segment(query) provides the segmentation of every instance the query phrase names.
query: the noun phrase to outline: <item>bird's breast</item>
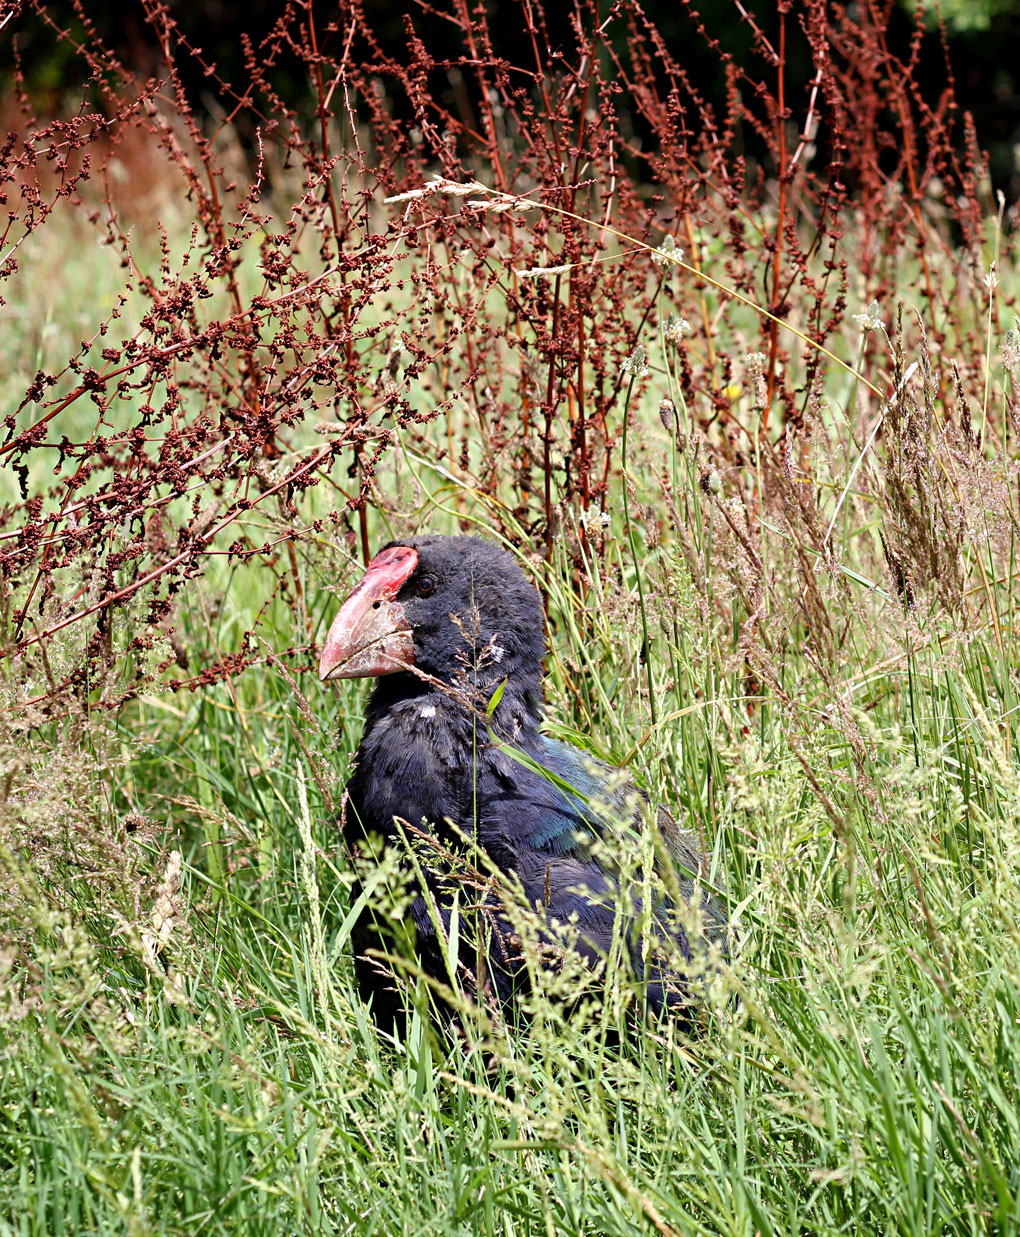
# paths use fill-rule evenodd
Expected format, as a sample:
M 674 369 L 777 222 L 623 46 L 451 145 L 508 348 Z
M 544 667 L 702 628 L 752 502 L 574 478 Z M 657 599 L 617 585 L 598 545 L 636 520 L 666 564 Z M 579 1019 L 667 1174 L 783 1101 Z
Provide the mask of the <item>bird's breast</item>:
M 370 723 L 364 735 L 356 759 L 356 771 L 348 786 L 351 805 L 366 829 L 391 837 L 395 831 L 395 818 L 418 828 L 424 823 L 443 833 L 447 819 L 465 827 L 465 807 L 470 811 L 473 747 L 471 728 L 438 694 L 407 700 Z

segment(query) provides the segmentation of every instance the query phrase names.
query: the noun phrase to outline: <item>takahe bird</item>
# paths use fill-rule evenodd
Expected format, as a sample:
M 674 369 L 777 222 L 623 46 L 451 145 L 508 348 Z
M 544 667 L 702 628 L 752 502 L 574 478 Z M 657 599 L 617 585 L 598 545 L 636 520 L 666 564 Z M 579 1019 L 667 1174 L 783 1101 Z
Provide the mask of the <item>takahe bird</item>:
M 378 553 L 330 626 L 318 669 L 321 680 L 376 676 L 353 774 L 347 786 L 345 828 L 388 841 L 422 830 L 436 840 L 446 862 L 417 861 L 418 880 L 409 910 L 416 950 L 424 972 L 443 985 L 451 983 L 441 935 L 450 933 L 458 855 L 466 855 L 465 838 L 475 841 L 497 870 L 518 881 L 528 905 L 545 918 L 550 957 L 565 957 L 562 941 L 594 967 L 612 946 L 615 914 L 622 892 L 611 861 L 615 830 L 640 829 L 648 814 L 643 796 L 617 771 L 577 748 L 542 734 L 544 629 L 540 598 L 510 554 L 481 538 L 429 535 L 392 542 Z M 456 918 L 460 976 L 479 998 L 495 996 L 505 1011 L 526 987 L 526 966 L 502 902 L 473 888 L 460 888 Z M 726 918 L 718 902 L 694 891 L 702 857 L 664 810 L 656 818 L 669 868 L 665 888 L 699 905 L 706 938 L 725 940 Z M 358 979 L 380 1025 L 402 1024 L 401 1001 L 370 952 L 391 952 L 393 938 L 368 908 L 353 933 Z M 688 985 L 679 974 L 654 959 L 662 953 L 625 924 L 623 949 L 653 1011 L 690 1004 Z M 640 890 L 627 889 L 627 922 L 654 923 L 650 936 L 671 936 L 688 962 L 693 956 L 691 942 L 667 909 L 671 899 L 661 894 L 653 911 L 642 914 Z M 468 907 L 482 903 L 472 938 Z

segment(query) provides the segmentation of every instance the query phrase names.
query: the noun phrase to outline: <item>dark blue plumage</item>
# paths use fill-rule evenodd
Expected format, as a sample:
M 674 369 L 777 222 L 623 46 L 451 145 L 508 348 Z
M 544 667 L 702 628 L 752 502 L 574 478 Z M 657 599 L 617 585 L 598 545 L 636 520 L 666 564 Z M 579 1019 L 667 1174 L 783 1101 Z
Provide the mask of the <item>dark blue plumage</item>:
M 587 753 L 541 733 L 543 622 L 538 596 L 510 555 L 477 538 L 420 537 L 393 544 L 381 551 L 333 624 L 319 668 L 323 678 L 377 675 L 353 775 L 347 787 L 346 826 L 352 836 L 378 834 L 386 841 L 421 833 L 436 840 L 420 867 L 423 878 L 408 910 L 416 949 L 426 972 L 445 985 L 451 982 L 439 937 L 449 932 L 451 908 L 457 899 L 462 983 L 510 1008 L 526 982 L 521 947 L 500 898 L 478 880 L 465 884 L 460 864 L 471 869 L 470 842 L 478 845 L 495 868 L 519 882 L 527 905 L 545 917 L 550 945 L 562 941 L 562 926 L 574 921 L 576 952 L 594 965 L 609 951 L 621 891 L 613 857 L 627 831 L 643 829 L 648 811 L 643 796 L 619 773 Z M 642 913 L 641 898 L 630 890 L 629 913 L 623 928 L 630 965 L 645 980 L 648 1004 L 656 1010 L 688 1001 L 684 979 L 654 961 L 655 952 L 633 926 L 643 920 L 652 937 L 670 935 L 690 960 L 691 946 L 664 899 Z M 353 934 L 359 977 L 380 1022 L 399 1021 L 400 1004 L 384 969 L 369 955 L 391 950 L 391 931 L 367 909 Z M 664 810 L 656 817 L 666 858 L 663 884 L 682 899 L 692 900 L 702 858 Z M 716 901 L 702 899 L 706 935 L 725 938 L 725 917 Z

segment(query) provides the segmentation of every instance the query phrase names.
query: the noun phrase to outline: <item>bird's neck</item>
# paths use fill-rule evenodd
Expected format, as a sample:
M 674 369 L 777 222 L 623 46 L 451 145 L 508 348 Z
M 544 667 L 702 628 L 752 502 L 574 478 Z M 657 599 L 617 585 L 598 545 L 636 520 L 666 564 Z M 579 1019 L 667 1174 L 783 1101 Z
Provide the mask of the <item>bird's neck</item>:
M 498 677 L 490 672 L 473 682 L 462 677 L 454 684 L 420 677 L 412 673 L 400 673 L 380 677 L 373 688 L 366 713 L 366 728 L 403 707 L 417 707 L 427 702 L 441 708 L 446 716 L 463 714 L 465 720 L 474 714 L 476 721 L 490 726 L 497 737 L 522 741 L 538 737 L 543 709 L 543 695 L 540 675 L 517 674 L 510 668 Z M 490 713 L 492 699 L 498 691 L 500 698 Z

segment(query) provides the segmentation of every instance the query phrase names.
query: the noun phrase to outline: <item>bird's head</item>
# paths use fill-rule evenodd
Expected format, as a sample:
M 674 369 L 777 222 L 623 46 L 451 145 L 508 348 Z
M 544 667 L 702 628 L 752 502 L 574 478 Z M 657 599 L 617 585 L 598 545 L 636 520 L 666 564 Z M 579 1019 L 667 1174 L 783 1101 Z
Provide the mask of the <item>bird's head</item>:
M 419 673 L 417 679 L 426 684 L 425 675 L 455 687 L 473 684 L 484 694 L 506 678 L 508 692 L 529 697 L 528 706 L 536 712 L 541 698 L 541 668 L 545 650 L 542 612 L 538 594 L 511 555 L 479 537 L 420 536 L 390 543 L 378 552 L 332 622 L 318 666 L 321 680 Z

